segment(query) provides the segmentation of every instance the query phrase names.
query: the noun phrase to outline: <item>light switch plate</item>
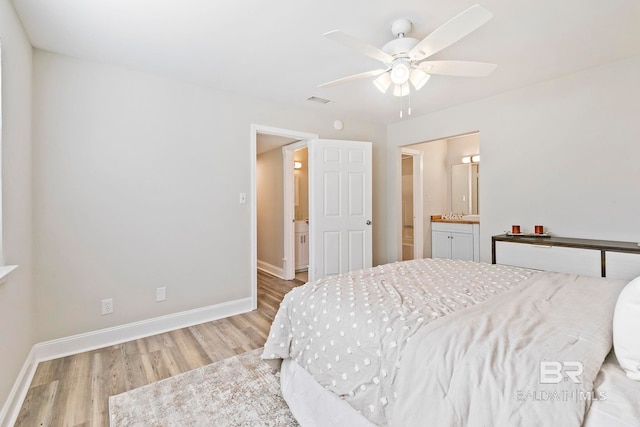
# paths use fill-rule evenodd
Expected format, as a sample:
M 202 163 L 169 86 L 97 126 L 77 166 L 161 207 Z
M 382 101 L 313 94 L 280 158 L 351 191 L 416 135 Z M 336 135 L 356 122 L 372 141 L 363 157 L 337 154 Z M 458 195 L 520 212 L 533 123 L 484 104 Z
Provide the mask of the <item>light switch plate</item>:
M 156 302 L 165 301 L 166 299 L 166 287 L 160 287 L 156 288 Z

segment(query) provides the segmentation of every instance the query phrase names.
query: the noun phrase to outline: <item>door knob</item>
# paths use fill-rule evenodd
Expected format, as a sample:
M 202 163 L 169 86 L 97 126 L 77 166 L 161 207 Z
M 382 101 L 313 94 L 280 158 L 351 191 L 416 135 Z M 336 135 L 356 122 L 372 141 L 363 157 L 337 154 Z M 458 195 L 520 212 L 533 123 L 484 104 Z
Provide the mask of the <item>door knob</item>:
M 367 220 L 366 223 L 366 225 L 371 225 L 372 224 L 371 220 Z

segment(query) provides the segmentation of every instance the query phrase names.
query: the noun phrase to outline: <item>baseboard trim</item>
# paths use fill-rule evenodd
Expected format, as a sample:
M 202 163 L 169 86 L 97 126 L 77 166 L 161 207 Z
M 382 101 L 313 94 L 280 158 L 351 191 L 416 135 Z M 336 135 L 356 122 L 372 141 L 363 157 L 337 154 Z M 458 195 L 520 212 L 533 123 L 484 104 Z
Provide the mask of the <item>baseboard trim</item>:
M 17 419 L 23 402 L 26 396 L 35 373 L 37 366 L 34 349 L 32 348 L 26 359 L 18 376 L 0 413 L 0 426 L 5 427 L 9 427 L 14 425 Z
M 34 346 L 36 360 L 40 362 L 92 350 L 133 340 L 169 331 L 252 311 L 252 298 L 245 298 L 211 306 L 181 312 L 90 332 L 39 343 Z
M 29 354 L 0 413 L 0 427 L 9 427 L 14 425 L 16 421 L 39 362 L 88 351 L 186 327 L 248 312 L 254 310 L 251 297 L 228 302 L 131 323 L 35 344 Z
M 285 280 L 284 277 L 284 270 L 282 267 L 278 267 L 263 261 L 259 260 L 257 262 L 257 269 L 275 276 L 281 279 Z

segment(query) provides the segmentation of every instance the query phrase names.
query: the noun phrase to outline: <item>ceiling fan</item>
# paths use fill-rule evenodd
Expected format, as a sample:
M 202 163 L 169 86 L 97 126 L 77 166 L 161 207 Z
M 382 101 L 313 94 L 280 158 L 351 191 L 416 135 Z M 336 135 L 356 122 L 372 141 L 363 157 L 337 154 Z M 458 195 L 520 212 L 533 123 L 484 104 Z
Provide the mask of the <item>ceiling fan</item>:
M 475 30 L 492 18 L 493 13 L 478 5 L 474 5 L 448 21 L 423 39 L 419 40 L 404 36 L 411 31 L 412 23 L 406 19 L 398 19 L 392 23 L 391 31 L 397 38 L 387 43 L 380 49 L 338 30 L 327 32 L 324 36 L 383 63 L 385 67 L 349 76 L 325 83 L 318 87 L 331 87 L 363 78 L 376 77 L 374 84 L 384 94 L 394 84 L 393 95 L 401 97 L 411 94 L 410 83 L 417 91 L 424 86 L 432 74 L 442 75 L 476 77 L 489 75 L 498 65 L 480 62 L 439 60 L 433 62 L 424 60 L 451 45 Z

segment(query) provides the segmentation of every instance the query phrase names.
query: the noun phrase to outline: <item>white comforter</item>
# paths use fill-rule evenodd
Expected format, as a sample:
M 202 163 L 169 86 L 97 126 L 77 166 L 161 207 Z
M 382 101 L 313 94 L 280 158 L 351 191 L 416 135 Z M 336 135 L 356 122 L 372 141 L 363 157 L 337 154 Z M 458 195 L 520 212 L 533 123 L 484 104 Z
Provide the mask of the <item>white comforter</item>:
M 534 424 L 549 406 L 528 395 L 537 391 L 539 361 L 584 361 L 584 384 L 587 390 L 611 344 L 609 328 L 615 297 L 622 287 L 609 287 L 597 279 L 581 279 L 569 286 L 562 282 L 568 275 L 556 275 L 554 280 L 538 279 L 546 275 L 528 270 L 469 262 L 426 259 L 385 265 L 308 284 L 290 292 L 283 301 L 274 321 L 263 355 L 264 359 L 292 358 L 328 390 L 339 396 L 374 423 L 381 425 L 425 425 L 425 420 L 437 420 L 434 425 L 511 425 L 527 418 Z M 572 424 L 578 425 L 588 404 L 581 401 L 564 406 L 578 406 L 571 411 Z M 594 315 L 571 314 L 581 310 Z M 588 355 L 579 353 L 577 349 L 587 349 Z M 542 325 L 539 332 L 532 330 Z
M 398 397 L 389 420 L 390 425 L 425 425 L 424 419 L 438 420 L 436 425 L 459 426 L 581 426 L 592 400 L 607 397 L 593 391 L 593 383 L 612 344 L 611 328 L 613 311 L 617 296 L 626 282 L 551 273 L 538 273 L 522 285 L 479 305 L 435 321 L 421 329 L 404 351 L 396 384 Z M 561 365 L 562 380 L 556 382 L 557 372 Z M 541 362 L 547 363 L 544 374 L 541 378 Z

